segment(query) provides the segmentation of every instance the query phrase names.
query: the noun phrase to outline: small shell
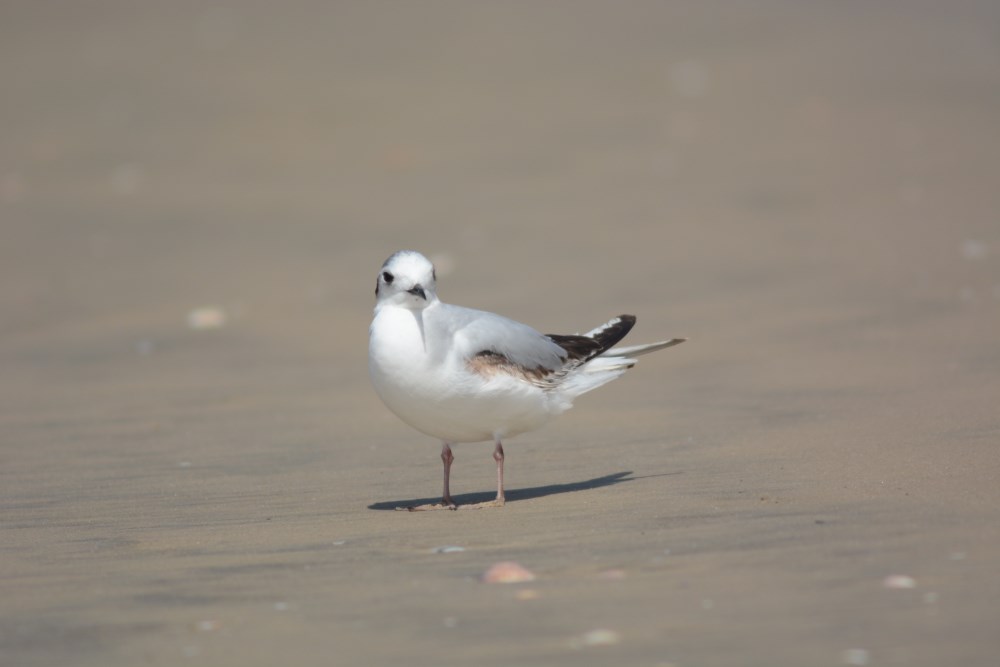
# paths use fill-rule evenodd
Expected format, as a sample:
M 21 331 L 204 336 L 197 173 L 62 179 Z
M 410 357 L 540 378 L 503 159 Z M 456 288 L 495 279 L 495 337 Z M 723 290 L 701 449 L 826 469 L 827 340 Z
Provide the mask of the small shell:
M 618 644 L 621 640 L 621 635 L 616 631 L 608 629 L 595 629 L 575 638 L 570 641 L 570 646 L 575 649 L 598 646 L 606 646 Z
M 627 575 L 626 571 L 622 569 L 615 568 L 609 569 L 597 573 L 597 578 L 604 580 L 617 581 L 625 579 Z
M 534 573 L 515 562 L 511 561 L 504 561 L 496 563 L 486 570 L 481 577 L 481 581 L 485 583 L 518 583 L 532 581 L 536 578 Z
M 193 310 L 188 313 L 187 318 L 188 327 L 195 330 L 204 330 L 220 328 L 225 325 L 227 318 L 225 311 L 219 307 L 211 306 L 205 306 Z
M 889 575 L 883 581 L 883 587 L 890 589 L 911 589 L 916 587 L 916 582 L 914 578 L 906 575 Z
M 842 654 L 842 659 L 845 664 L 861 667 L 868 665 L 870 661 L 870 653 L 866 649 L 856 648 L 844 650 Z
M 453 553 L 464 552 L 466 548 L 459 546 L 449 545 L 433 548 L 432 552 L 441 554 L 444 553 Z

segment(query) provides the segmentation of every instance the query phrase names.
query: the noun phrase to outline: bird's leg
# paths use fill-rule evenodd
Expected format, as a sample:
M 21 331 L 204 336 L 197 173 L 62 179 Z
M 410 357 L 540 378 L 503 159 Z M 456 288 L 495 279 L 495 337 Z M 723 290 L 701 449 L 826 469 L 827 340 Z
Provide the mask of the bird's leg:
M 398 510 L 418 511 L 439 510 L 443 509 L 456 510 L 457 506 L 451 497 L 449 484 L 450 478 L 450 470 L 454 457 L 448 442 L 442 442 L 441 458 L 443 463 L 443 493 L 442 502 L 408 507 L 397 507 Z
M 496 506 L 503 506 L 505 503 L 503 470 L 504 466 L 504 451 L 501 442 L 497 440 L 494 452 L 493 457 L 497 464 L 497 478 L 498 488 L 496 500 L 495 502 Z
M 450 495 L 449 482 L 451 465 L 454 459 L 450 446 L 447 442 L 443 443 L 441 457 L 444 467 L 444 483 L 442 503 L 405 508 L 411 511 L 419 511 L 449 509 L 479 509 L 489 507 L 503 507 L 505 502 L 503 474 L 504 452 L 501 442 L 497 439 L 493 457 L 497 465 L 497 495 L 496 500 L 459 506 L 454 502 Z
M 495 500 L 472 504 L 458 506 L 458 509 L 479 509 L 493 507 L 504 507 L 505 501 L 503 475 L 504 451 L 501 442 L 497 440 L 493 455 L 497 465 L 497 495 Z
M 454 457 L 449 444 L 445 441 L 442 446 L 441 457 L 443 464 L 443 495 L 442 504 L 447 507 L 454 509 L 456 506 L 450 495 L 450 488 L 449 484 L 450 476 L 450 470 Z

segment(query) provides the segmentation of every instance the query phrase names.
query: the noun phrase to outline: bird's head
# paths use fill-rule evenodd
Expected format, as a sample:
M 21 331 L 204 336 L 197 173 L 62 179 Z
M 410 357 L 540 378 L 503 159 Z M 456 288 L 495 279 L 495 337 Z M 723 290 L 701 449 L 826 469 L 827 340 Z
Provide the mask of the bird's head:
M 419 252 L 408 250 L 401 250 L 390 256 L 383 264 L 378 274 L 376 288 L 377 305 L 390 304 L 420 310 L 437 300 L 436 289 L 436 276 L 433 264 Z

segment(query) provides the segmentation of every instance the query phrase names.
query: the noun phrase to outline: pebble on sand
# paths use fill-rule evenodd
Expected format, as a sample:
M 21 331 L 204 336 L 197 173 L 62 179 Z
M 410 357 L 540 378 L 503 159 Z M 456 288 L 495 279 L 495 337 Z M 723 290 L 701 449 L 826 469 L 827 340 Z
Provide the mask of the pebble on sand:
M 982 260 L 988 256 L 989 252 L 989 248 L 985 242 L 973 239 L 968 239 L 963 242 L 962 247 L 962 254 L 967 260 L 974 261 Z
M 887 576 L 883 581 L 883 587 L 890 589 L 911 589 L 917 586 L 915 579 L 909 576 L 896 574 Z
M 615 645 L 621 641 L 621 637 L 619 633 L 613 630 L 607 629 L 595 629 L 575 638 L 570 641 L 570 647 L 578 649 L 587 647 Z
M 227 319 L 225 311 L 220 308 L 212 306 L 205 306 L 190 311 L 187 316 L 187 321 L 189 328 L 196 330 L 203 330 L 220 328 L 225 324 Z
M 870 655 L 867 650 L 859 648 L 854 648 L 845 650 L 842 655 L 842 659 L 845 664 L 859 666 L 864 666 L 869 664 L 870 659 Z
M 450 545 L 446 545 L 432 549 L 433 553 L 453 553 L 464 552 L 465 548 L 460 546 Z
M 518 563 L 511 561 L 503 561 L 494 564 L 484 572 L 480 580 L 485 583 L 519 583 L 523 582 L 534 581 L 536 577 L 531 571 L 525 568 Z
M 146 339 L 135 342 L 135 349 L 138 354 L 142 356 L 149 356 L 155 349 L 155 344 L 153 341 Z
M 626 570 L 615 568 L 604 570 L 597 574 L 598 579 L 613 581 L 617 581 L 625 579 L 627 575 Z

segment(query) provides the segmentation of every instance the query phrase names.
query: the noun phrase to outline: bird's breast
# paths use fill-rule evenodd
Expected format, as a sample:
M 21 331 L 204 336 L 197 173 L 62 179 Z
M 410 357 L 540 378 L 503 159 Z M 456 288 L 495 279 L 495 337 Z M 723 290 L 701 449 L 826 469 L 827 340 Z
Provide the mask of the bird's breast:
M 386 308 L 377 312 L 370 329 L 369 352 L 369 363 L 371 375 L 377 389 L 387 383 L 406 384 L 408 380 L 413 381 L 423 375 L 428 364 L 428 359 L 420 313 L 400 308 Z

